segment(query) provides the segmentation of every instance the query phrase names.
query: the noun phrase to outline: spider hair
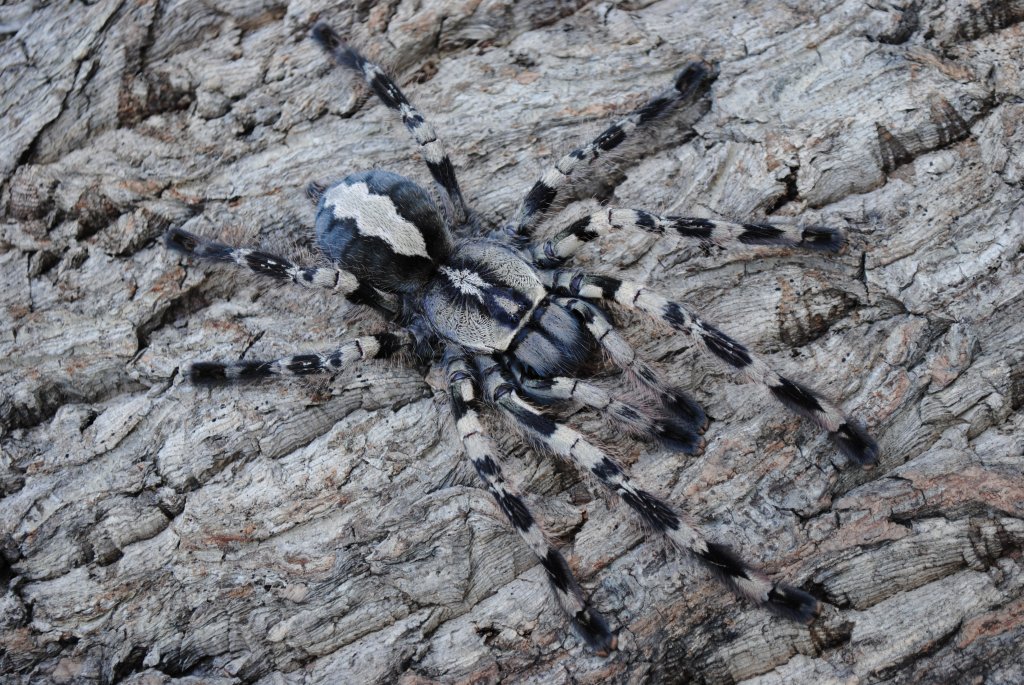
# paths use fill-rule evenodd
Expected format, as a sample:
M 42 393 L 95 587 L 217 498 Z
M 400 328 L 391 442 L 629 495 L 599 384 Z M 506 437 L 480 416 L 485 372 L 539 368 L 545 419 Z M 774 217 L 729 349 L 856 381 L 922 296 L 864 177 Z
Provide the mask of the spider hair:
M 578 249 L 628 231 L 730 248 L 841 252 L 847 240 L 839 228 L 661 215 L 648 210 L 582 203 L 560 211 L 578 180 L 601 171 L 604 160 L 655 131 L 682 108 L 707 100 L 717 72 L 711 65 L 695 61 L 679 71 L 668 88 L 559 159 L 529 188 L 507 223 L 481 231 L 464 196 L 449 155 L 435 129 L 388 75 L 321 22 L 312 27 L 312 37 L 337 64 L 360 78 L 388 109 L 394 111 L 412 138 L 439 193 L 440 204 L 411 179 L 383 170 L 355 172 L 333 183 L 310 183 L 305 192 L 316 205 L 315 236 L 324 264 L 306 265 L 254 248 L 229 245 L 174 228 L 166 233 L 165 245 L 193 259 L 221 264 L 278 283 L 336 293 L 355 305 L 369 307 L 382 317 L 385 332 L 339 341 L 332 350 L 301 353 L 279 359 L 195 362 L 188 375 L 193 383 L 210 384 L 338 373 L 359 363 L 396 358 L 413 349 L 422 362 L 443 365 L 454 426 L 464 453 L 502 515 L 543 567 L 559 607 L 591 651 L 604 656 L 618 647 L 617 630 L 593 603 L 515 485 L 505 477 L 500 454 L 480 418 L 492 411 L 516 427 L 539 451 L 562 458 L 589 475 L 638 516 L 645 526 L 706 570 L 734 594 L 787 619 L 807 624 L 819 612 L 819 601 L 808 592 L 769 577 L 722 542 L 709 539 L 679 505 L 636 483 L 616 456 L 550 411 L 571 403 L 591 409 L 634 436 L 670 450 L 693 454 L 703 450 L 708 417 L 699 404 L 638 354 L 616 328 L 607 312 L 610 305 L 630 310 L 689 339 L 703 356 L 765 391 L 783 407 L 819 426 L 851 463 L 867 468 L 877 461 L 880 449 L 861 423 L 824 394 L 782 372 L 684 303 L 672 301 L 642 284 L 573 269 L 570 264 Z M 644 394 L 640 400 L 588 377 L 589 372 L 607 360 Z M 549 238 L 534 238 L 542 223 Z

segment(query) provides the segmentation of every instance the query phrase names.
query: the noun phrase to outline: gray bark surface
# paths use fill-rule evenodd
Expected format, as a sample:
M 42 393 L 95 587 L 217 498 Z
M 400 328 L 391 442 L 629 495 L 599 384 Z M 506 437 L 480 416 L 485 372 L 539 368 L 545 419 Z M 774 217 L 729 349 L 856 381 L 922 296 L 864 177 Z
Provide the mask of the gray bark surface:
M 458 0 L 323 2 L 94 1 L 0 6 L 0 203 L 0 674 L 11 683 L 664 682 L 727 683 L 1024 683 L 1024 296 L 1024 4 L 1018 0 L 622 2 Z M 736 600 L 638 526 L 629 512 L 568 466 L 528 449 L 503 424 L 489 424 L 507 456 L 506 468 L 620 635 L 620 650 L 608 659 L 588 655 L 554 603 L 543 573 L 463 462 L 438 375 L 409 364 L 363 365 L 327 382 L 196 389 L 181 378 L 188 361 L 330 349 L 342 338 L 382 327 L 330 295 L 278 288 L 167 252 L 157 238 L 170 226 L 297 256 L 311 253 L 313 213 L 303 186 L 369 168 L 389 169 L 429 183 L 410 139 L 390 111 L 364 94 L 305 37 L 319 16 L 385 64 L 445 139 L 469 201 L 488 225 L 506 218 L 546 165 L 667 84 L 682 63 L 701 55 L 721 70 L 693 129 L 679 122 L 645 143 L 643 161 L 627 159 L 612 204 L 670 214 L 819 223 L 847 229 L 852 244 L 839 257 L 774 250 L 701 250 L 676 239 L 627 234 L 586 247 L 579 264 L 642 281 L 703 311 L 708 319 L 865 420 L 882 445 L 881 463 L 870 472 L 847 466 L 824 436 L 674 337 L 629 315 L 617 317 L 639 348 L 702 402 L 713 419 L 703 454 L 687 458 L 621 439 L 586 411 L 570 420 L 612 444 L 639 482 L 685 509 L 711 536 L 823 600 L 823 613 L 811 627 L 792 625 Z

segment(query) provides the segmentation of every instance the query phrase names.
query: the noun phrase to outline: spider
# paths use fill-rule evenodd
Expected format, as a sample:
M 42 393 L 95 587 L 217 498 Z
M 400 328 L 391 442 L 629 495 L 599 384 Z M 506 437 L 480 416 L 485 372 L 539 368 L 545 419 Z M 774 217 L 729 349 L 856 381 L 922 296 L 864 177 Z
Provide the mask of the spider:
M 617 633 L 593 605 L 514 487 L 503 478 L 499 453 L 480 420 L 485 406 L 508 418 L 533 445 L 567 459 L 596 478 L 637 513 L 645 524 L 706 568 L 736 594 L 791 620 L 809 623 L 820 610 L 816 598 L 801 590 L 769 578 L 724 545 L 707 539 L 678 509 L 635 485 L 624 468 L 606 450 L 545 410 L 550 405 L 574 403 L 597 411 L 632 434 L 685 453 L 700 451 L 707 418 L 701 407 L 642 360 L 611 322 L 606 303 L 639 312 L 685 335 L 697 349 L 717 359 L 749 381 L 765 387 L 784 406 L 819 425 L 851 461 L 867 467 L 876 461 L 879 448 L 862 426 L 819 392 L 779 374 L 747 347 L 699 317 L 690 307 L 668 300 L 644 285 L 564 267 L 583 244 L 622 231 L 636 230 L 723 245 L 782 245 L 837 253 L 846 244 L 842 231 L 819 227 L 798 228 L 659 215 L 639 210 L 602 207 L 582 217 L 557 209 L 573 182 L 624 142 L 652 128 L 669 113 L 695 98 L 714 80 L 714 69 L 698 61 L 684 67 L 671 87 L 556 162 L 530 189 L 505 226 L 483 229 L 463 198 L 452 163 L 434 129 L 382 69 L 342 42 L 335 30 L 319 21 L 310 35 L 338 64 L 358 74 L 386 106 L 396 111 L 414 139 L 437 187 L 440 203 L 412 180 L 380 169 L 355 173 L 330 186 L 311 184 L 307 191 L 317 205 L 315 240 L 332 266 L 305 266 L 256 249 L 228 246 L 176 228 L 165 234 L 166 245 L 199 259 L 232 264 L 278 281 L 338 292 L 354 304 L 371 307 L 392 324 L 392 331 L 344 341 L 334 350 L 265 361 L 197 362 L 188 371 L 191 382 L 201 384 L 333 373 L 360 361 L 386 359 L 410 350 L 445 367 L 451 409 L 466 456 L 508 520 L 545 569 L 555 596 L 574 628 L 593 652 L 604 656 L 617 648 Z M 648 397 L 647 403 L 621 400 L 583 376 L 584 367 L 603 354 Z M 532 238 L 541 219 L 552 222 L 555 237 L 542 241 Z

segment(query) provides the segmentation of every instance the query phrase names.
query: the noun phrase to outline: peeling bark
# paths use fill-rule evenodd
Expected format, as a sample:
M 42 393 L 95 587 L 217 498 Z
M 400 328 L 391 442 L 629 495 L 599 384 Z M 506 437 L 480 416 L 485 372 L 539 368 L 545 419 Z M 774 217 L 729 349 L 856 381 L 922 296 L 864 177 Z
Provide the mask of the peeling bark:
M 100 1 L 91 4 L 26 2 L 0 8 L 0 179 L 0 312 L 0 670 L 6 682 L 385 682 L 1014 683 L 1024 681 L 1024 411 L 1024 104 L 1024 5 L 1019 0 L 859 2 L 491 2 L 217 3 Z M 191 359 L 259 358 L 332 347 L 341 337 L 379 330 L 380 324 L 325 295 L 293 292 L 180 259 L 156 240 L 169 226 L 298 255 L 313 248 L 306 183 L 379 167 L 429 181 L 405 133 L 384 106 L 363 96 L 305 37 L 319 17 L 389 66 L 446 140 L 468 199 L 488 224 L 508 216 L 545 165 L 660 88 L 695 54 L 717 63 L 720 74 L 692 130 L 680 123 L 647 142 L 644 160 L 622 159 L 624 178 L 609 202 L 664 213 L 837 225 L 847 230 L 852 245 L 839 257 L 786 251 L 718 251 L 639 234 L 586 247 L 579 263 L 641 281 L 701 309 L 710 321 L 864 418 L 882 444 L 882 462 L 871 472 L 848 467 L 822 435 L 692 353 L 685 341 L 620 316 L 638 347 L 701 401 L 713 418 L 703 455 L 685 459 L 618 438 L 593 415 L 579 411 L 571 421 L 618 449 L 638 482 L 685 508 L 716 539 L 821 598 L 825 610 L 810 628 L 788 624 L 736 601 L 637 527 L 624 505 L 609 501 L 572 469 L 531 451 L 495 422 L 510 478 L 522 488 L 600 608 L 621 631 L 619 652 L 605 659 L 588 655 L 552 603 L 543 573 L 463 463 L 436 375 L 410 365 L 363 366 L 326 383 L 195 389 L 179 373 Z

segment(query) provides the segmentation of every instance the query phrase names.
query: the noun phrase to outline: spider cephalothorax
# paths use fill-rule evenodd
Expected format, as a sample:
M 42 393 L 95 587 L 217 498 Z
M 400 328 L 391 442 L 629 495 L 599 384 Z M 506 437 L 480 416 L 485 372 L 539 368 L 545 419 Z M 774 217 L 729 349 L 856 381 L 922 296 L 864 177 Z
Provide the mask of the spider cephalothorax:
M 197 257 L 236 264 L 266 276 L 304 286 L 338 291 L 356 304 L 372 307 L 391 323 L 393 331 L 349 340 L 331 351 L 269 361 L 199 362 L 190 367 L 193 383 L 332 373 L 359 360 L 388 358 L 411 347 L 423 353 L 441 349 L 455 422 L 466 453 L 486 488 L 546 570 L 558 601 L 590 648 L 603 655 L 616 647 L 616 633 L 590 604 L 561 554 L 547 539 L 520 496 L 503 478 L 498 452 L 478 417 L 485 404 L 509 419 L 537 446 L 578 464 L 635 510 L 649 527 L 692 556 L 738 594 L 790 619 L 807 622 L 819 611 L 814 596 L 770 579 L 722 545 L 709 541 L 675 508 L 634 485 L 623 467 L 602 448 L 539 407 L 571 401 L 600 412 L 638 437 L 658 440 L 668 448 L 692 453 L 700 448 L 707 420 L 700 406 L 656 373 L 615 329 L 602 303 L 610 303 L 640 312 L 688 336 L 695 346 L 768 391 L 787 407 L 819 424 L 850 460 L 867 467 L 877 459 L 877 446 L 858 424 L 819 393 L 779 374 L 749 349 L 692 312 L 639 284 L 562 267 L 583 244 L 623 229 L 669 234 L 716 244 L 781 245 L 835 252 L 845 245 L 840 230 L 731 223 L 698 218 L 657 216 L 644 211 L 604 207 L 582 217 L 553 212 L 572 182 L 592 168 L 596 160 L 705 92 L 715 76 L 708 65 L 694 62 L 682 70 L 671 88 L 613 125 L 588 144 L 559 159 L 528 192 L 511 222 L 482 231 L 465 203 L 451 163 L 432 127 L 381 69 L 344 43 L 322 22 L 313 28 L 312 37 L 342 65 L 358 73 L 387 106 L 397 111 L 416 141 L 439 191 L 440 204 L 412 180 L 380 170 L 355 173 L 330 186 L 311 185 L 308 192 L 317 201 L 316 240 L 331 267 L 302 266 L 258 250 L 232 247 L 173 228 L 167 235 L 167 245 Z M 586 367 L 603 355 L 619 367 L 648 395 L 648 401 L 630 404 L 580 376 Z M 553 238 L 538 242 L 531 238 L 541 216 L 549 217 L 556 230 Z

